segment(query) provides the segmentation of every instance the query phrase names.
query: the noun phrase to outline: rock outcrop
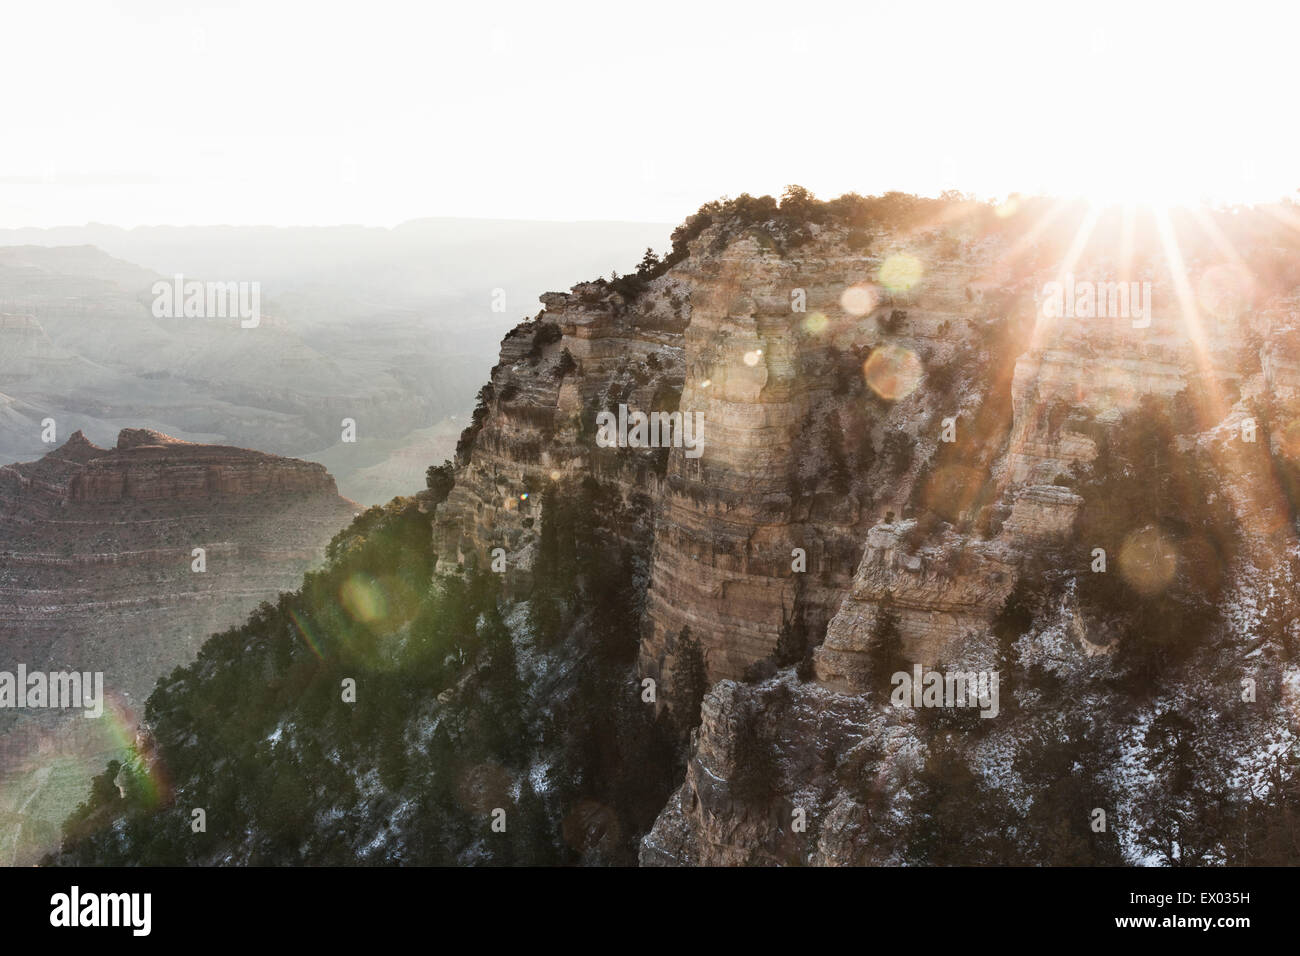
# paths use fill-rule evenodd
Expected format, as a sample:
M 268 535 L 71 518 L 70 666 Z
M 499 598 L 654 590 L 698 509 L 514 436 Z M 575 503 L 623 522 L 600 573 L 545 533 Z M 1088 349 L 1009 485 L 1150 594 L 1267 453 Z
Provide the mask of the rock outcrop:
M 786 678 L 755 687 L 720 684 L 706 700 L 684 783 L 642 844 L 642 864 L 873 864 L 896 862 L 897 835 L 881 824 L 882 806 L 869 808 L 871 790 L 896 807 L 925 765 L 921 729 L 884 706 L 883 689 L 871 675 L 871 653 L 885 607 L 895 615 L 905 658 L 928 667 L 968 666 L 972 659 L 990 662 L 993 619 L 1034 557 L 1053 552 L 1087 574 L 1096 542 L 1076 539 L 1073 527 L 1083 499 L 1069 486 L 1097 457 L 1102 436 L 1122 423 L 1130 429 L 1144 402 L 1152 400 L 1200 436 L 1215 470 L 1208 480 L 1230 497 L 1248 558 L 1239 565 L 1235 600 L 1254 608 L 1261 590 L 1272 594 L 1269 614 L 1282 617 L 1296 537 L 1267 448 L 1294 460 L 1283 433 L 1297 430 L 1292 311 L 1284 315 L 1287 293 L 1269 309 L 1208 317 L 1176 293 L 1179 277 L 1167 272 L 1153 276 L 1159 309 L 1150 327 L 1115 318 L 1044 320 L 1040 315 L 1015 364 L 1010 387 L 1010 428 L 997 439 L 983 499 L 1000 519 L 981 535 L 960 527 L 918 535 L 915 519 L 876 524 L 865 535 L 865 554 L 816 654 L 816 683 L 804 684 Z M 1030 634 L 1053 647 L 1054 670 L 1075 673 L 1115 648 L 1094 643 L 1072 601 L 1052 623 L 1040 621 Z M 773 774 L 770 789 L 758 801 L 738 799 L 734 794 L 744 769 L 733 753 L 738 740 L 747 740 Z M 809 726 L 808 718 L 845 701 L 831 689 L 860 702 L 840 719 Z M 998 748 L 1026 747 L 1026 730 L 1004 729 Z M 804 836 L 789 824 L 793 807 L 818 823 Z M 1269 436 L 1250 437 L 1259 408 L 1267 408 Z M 1261 716 L 1255 732 L 1277 733 L 1274 716 Z M 1021 660 L 1040 660 L 1044 651 L 1029 644 Z M 1252 615 L 1248 633 L 1263 635 L 1265 624 Z M 1006 771 L 985 749 L 992 776 Z M 1285 631 L 1273 631 L 1255 642 L 1285 640 Z M 823 767 L 807 754 L 834 751 Z M 1223 637 L 1252 648 L 1244 633 Z M 1150 481 L 1159 480 L 1160 464 L 1153 461 Z M 1251 759 L 1266 759 L 1264 745 Z
M 686 781 L 643 846 L 643 863 L 880 862 L 887 857 L 862 844 L 864 805 L 839 776 L 806 764 L 796 742 L 816 736 L 822 749 L 916 754 L 916 734 L 906 719 L 880 716 L 880 687 L 871 683 L 872 655 L 888 609 L 906 659 L 924 667 L 992 660 L 995 623 L 1018 587 L 1035 588 L 1045 560 L 1065 575 L 1087 571 L 1097 543 L 1076 538 L 1086 500 L 1077 488 L 1120 426 L 1131 428 L 1149 406 L 1170 417 L 1179 448 L 1199 447 L 1247 532 L 1253 568 L 1280 568 L 1294 533 L 1262 455 L 1300 451 L 1293 277 L 1278 267 L 1234 300 L 1208 241 L 1195 244 L 1198 259 L 1153 255 L 1153 235 L 1138 238 L 1141 255 L 1117 270 L 1118 223 L 1101 226 L 1086 256 L 1073 229 L 1013 220 L 1012 229 L 986 210 L 951 209 L 902 224 L 813 218 L 794 241 L 779 216 L 760 223 L 715 218 L 677 243 L 669 266 L 628 281 L 590 283 L 543 297 L 544 311 L 509 335 L 461 450 L 455 490 L 437 513 L 435 533 L 442 571 L 505 548 L 511 574 L 526 574 L 536 546 L 539 511 L 536 492 L 553 482 L 595 478 L 647 503 L 649 518 L 637 541 L 649 560 L 638 676 L 655 677 L 672 707 L 676 639 L 685 628 L 701 642 L 711 683 Z M 602 448 L 593 439 L 596 415 L 620 407 L 703 415 L 704 450 Z M 1148 282 L 1147 314 L 1055 315 L 1043 306 L 1046 284 L 1071 271 L 1104 282 Z M 1052 668 L 1106 659 L 1113 648 L 1081 618 L 1071 585 L 1056 606 L 1036 608 Z M 783 775 L 757 807 L 730 794 L 741 736 L 774 750 Z M 816 647 L 797 682 L 787 673 L 761 684 L 785 635 L 797 625 Z M 821 844 L 791 849 L 788 831 L 772 821 L 792 807 L 816 805 Z M 1263 444 L 1243 451 L 1242 439 L 1257 423 Z M 995 653 L 1040 661 L 1041 647 Z
M 710 678 L 737 677 L 772 654 L 783 626 L 795 623 L 820 636 L 850 584 L 868 530 L 891 508 L 902 510 L 921 461 L 909 446 L 934 449 L 939 433 L 926 433 L 953 396 L 900 386 L 891 378 L 872 391 L 863 384 L 862 362 L 874 346 L 895 342 L 900 362 L 917 375 L 948 368 L 977 333 L 963 316 L 964 285 L 981 275 L 979 261 L 945 263 L 931 292 L 891 291 L 869 283 L 883 259 L 849 249 L 844 230 L 830 230 L 794 255 L 779 255 L 758 229 L 730 236 L 715 227 L 691 244 L 689 255 L 630 299 L 599 282 L 543 297 L 544 311 L 508 336 L 472 427 L 451 496 L 437 514 L 440 570 L 475 559 L 483 564 L 494 547 L 507 549 L 510 569 L 528 569 L 539 510 L 529 495 L 550 482 L 587 474 L 614 482 L 626 496 L 643 495 L 653 503 L 652 548 L 641 670 L 671 683 L 673 639 L 686 627 L 704 646 Z M 595 415 L 622 404 L 633 410 L 674 410 L 704 417 L 703 450 L 602 448 L 593 441 Z M 930 239 L 886 236 L 901 260 L 925 248 Z M 853 287 L 863 299 L 840 300 Z

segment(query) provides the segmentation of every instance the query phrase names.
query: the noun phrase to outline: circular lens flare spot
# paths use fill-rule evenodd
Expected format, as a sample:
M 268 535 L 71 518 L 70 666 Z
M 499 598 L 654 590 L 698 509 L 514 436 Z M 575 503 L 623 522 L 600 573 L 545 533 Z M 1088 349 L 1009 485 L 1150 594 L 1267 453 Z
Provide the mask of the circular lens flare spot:
M 917 388 L 923 376 L 922 361 L 910 350 L 900 345 L 888 344 L 874 350 L 863 365 L 863 372 L 866 382 L 880 397 L 893 401 L 904 398 Z
M 949 522 L 958 522 L 962 515 L 979 497 L 985 486 L 986 475 L 977 467 L 959 464 L 940 467 L 929 477 L 921 491 L 928 511 Z
M 349 578 L 342 585 L 340 591 L 340 600 L 344 608 L 353 619 L 365 623 L 371 623 L 381 620 L 387 616 L 387 602 L 383 592 L 376 583 L 363 576 L 356 575 Z
M 1178 551 L 1173 542 L 1154 527 L 1147 527 L 1130 534 L 1122 544 L 1119 555 L 1119 568 L 1124 580 L 1135 590 L 1146 597 L 1161 593 L 1173 579 L 1178 563 Z
M 609 807 L 588 799 L 582 799 L 560 824 L 563 838 L 568 845 L 579 852 L 585 852 L 594 849 L 607 851 L 618 844 L 621 832 L 617 814 Z
M 1227 321 L 1233 320 L 1248 308 L 1253 294 L 1254 280 L 1247 271 L 1235 265 L 1217 265 L 1206 270 L 1197 283 L 1197 297 L 1201 307 L 1218 320 Z
M 802 327 L 805 333 L 812 335 L 820 335 L 825 332 L 828 325 L 828 319 L 822 312 L 813 312 L 804 319 L 802 323 Z
M 845 289 L 840 298 L 841 309 L 848 314 L 859 317 L 866 315 L 875 309 L 879 302 L 879 295 L 874 287 L 866 284 L 856 284 Z
M 879 280 L 890 292 L 905 292 L 911 290 L 921 281 L 923 274 L 923 266 L 920 260 L 913 256 L 900 254 L 888 257 L 882 264 L 878 276 Z
M 471 766 L 461 773 L 456 785 L 456 796 L 462 807 L 474 813 L 486 816 L 496 809 L 511 806 L 511 793 L 512 781 L 509 772 L 491 760 L 484 763 Z
M 756 366 L 760 361 L 762 354 L 762 350 L 752 350 L 744 354 L 743 360 L 746 365 L 752 367 Z

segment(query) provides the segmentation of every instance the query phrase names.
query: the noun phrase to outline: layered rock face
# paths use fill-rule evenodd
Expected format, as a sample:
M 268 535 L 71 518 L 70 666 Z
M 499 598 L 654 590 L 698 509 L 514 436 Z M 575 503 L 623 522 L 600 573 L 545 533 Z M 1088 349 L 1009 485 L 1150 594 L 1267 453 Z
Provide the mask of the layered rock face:
M 1004 543 L 973 542 L 952 533 L 911 554 L 899 540 L 916 526 L 914 520 L 874 527 L 868 534 L 867 550 L 849 590 L 826 631 L 825 641 L 816 653 L 818 677 L 827 684 L 852 691 L 867 688 L 867 657 L 885 605 L 896 615 L 906 657 L 928 665 L 939 663 L 948 647 L 971 633 L 985 632 L 1015 582 L 1017 555 Z
M 642 866 L 740 866 L 878 864 L 890 861 L 872 845 L 870 828 L 863 825 L 861 806 L 840 788 L 836 767 L 858 761 L 871 740 L 883 740 L 883 751 L 890 759 L 907 760 L 912 745 L 896 727 L 887 727 L 865 713 L 858 700 L 814 684 L 799 685 L 786 679 L 763 684 L 759 692 L 745 684 L 724 679 L 705 697 L 685 779 L 642 842 L 640 860 Z M 764 764 L 765 780 L 751 779 L 744 766 L 756 756 L 744 741 L 752 734 L 762 741 L 789 734 L 803 745 L 782 750 L 779 761 Z M 797 831 L 793 825 L 797 810 L 814 813 L 819 824 L 814 840 Z
M 772 654 L 783 625 L 798 622 L 818 638 L 850 583 L 868 530 L 890 509 L 901 513 L 922 457 L 898 453 L 899 444 L 932 449 L 938 438 L 937 420 L 952 397 L 914 389 L 926 369 L 949 366 L 977 332 L 965 315 L 965 288 L 982 274 L 978 259 L 945 263 L 931 291 L 887 290 L 869 282 L 885 257 L 912 262 L 933 239 L 883 235 L 891 252 L 870 257 L 848 247 L 845 230 L 831 228 L 794 254 L 783 255 L 762 234 L 706 232 L 681 262 L 629 299 L 597 283 L 542 298 L 547 309 L 507 337 L 451 496 L 437 514 L 440 570 L 474 559 L 485 563 L 493 547 L 507 548 L 510 568 L 528 568 L 538 515 L 533 499 L 520 497 L 548 481 L 589 474 L 615 482 L 627 497 L 643 493 L 653 504 L 649 585 L 640 666 L 643 674 L 671 681 L 673 640 L 687 627 L 705 649 L 709 678 L 736 677 Z M 702 450 L 601 448 L 592 439 L 596 414 L 620 405 L 643 411 L 665 408 L 703 418 Z M 894 342 L 900 369 L 886 368 L 877 395 L 862 385 L 862 360 L 873 346 Z M 565 351 L 575 366 L 561 375 Z M 862 297 L 843 296 L 857 286 Z
M 462 440 L 455 485 L 447 501 L 437 511 L 434 530 L 439 572 L 474 563 L 487 567 L 496 548 L 504 548 L 510 576 L 529 574 L 543 506 L 536 494 L 549 483 L 564 483 L 584 474 L 594 474 L 618 487 L 626 498 L 639 492 L 655 494 L 663 475 L 652 450 L 599 449 L 591 437 L 597 407 L 614 396 L 628 404 L 649 409 L 660 391 L 680 392 L 682 377 L 681 325 L 681 298 L 673 282 L 662 280 L 643 297 L 639 311 L 629 312 L 621 296 L 604 294 L 598 285 L 579 285 L 569 294 L 548 294 L 542 298 L 546 307 L 536 320 L 519 325 L 503 341 L 500 359 L 482 393 L 474 424 Z M 472 451 L 462 448 L 472 437 Z
M 1189 405 L 1200 403 L 1201 427 L 1209 427 L 1234 414 L 1231 408 L 1244 393 L 1272 395 L 1261 374 L 1263 355 L 1282 351 L 1281 336 L 1264 333 L 1259 319 L 1241 316 L 1225 322 L 1209 318 L 1192 327 L 1183 313 L 1176 280 L 1167 267 L 1145 278 L 1153 287 L 1154 316 L 1045 316 L 1041 302 L 1022 297 L 1007 313 L 1028 312 L 1024 339 L 1013 343 L 1011 382 L 993 383 L 1009 389 L 1009 418 L 1004 431 L 981 428 L 979 415 L 957 415 L 956 429 L 975 427 L 975 439 L 991 462 L 980 497 L 1001 520 L 995 534 L 951 533 L 910 550 L 894 526 L 874 528 L 850 591 L 817 654 L 819 677 L 846 686 L 859 687 L 880 603 L 888 599 L 898 610 L 906 654 L 929 665 L 941 662 L 946 648 L 962 637 L 983 634 L 1011 590 L 1026 557 L 1068 539 L 1082 499 L 1068 488 L 1073 474 L 1096 459 L 1099 437 L 1152 396 L 1167 406 L 1178 396 Z M 1055 274 L 1045 270 L 1018 279 L 1019 288 L 1043 289 Z M 1106 277 L 1103 265 L 1088 273 Z
M 337 495 L 333 480 L 322 465 L 291 459 L 282 459 L 246 450 L 184 442 L 146 429 L 122 430 L 115 450 L 118 454 L 89 460 L 68 486 L 71 500 L 89 505 L 131 500 L 212 498 L 219 496 L 293 495 L 309 497 Z
M 722 683 L 707 697 L 685 781 L 643 843 L 642 864 L 875 864 L 897 862 L 895 844 L 865 792 L 874 787 L 893 812 L 907 812 L 908 780 L 925 765 L 923 737 L 907 711 L 890 711 L 870 674 L 869 659 L 885 607 L 895 614 L 905 659 L 934 667 L 989 666 L 992 622 L 1032 557 L 1054 549 L 1086 573 L 1094 542 L 1076 539 L 1072 528 L 1083 499 L 1069 488 L 1077 472 L 1096 459 L 1100 438 L 1153 398 L 1162 409 L 1185 410 L 1213 471 L 1207 480 L 1230 500 L 1242 537 L 1243 557 L 1233 569 L 1227 603 L 1236 629 L 1221 639 L 1242 652 L 1286 637 L 1275 629 L 1292 586 L 1296 532 L 1267 451 L 1294 460 L 1297 413 L 1293 293 L 1275 285 L 1265 307 L 1212 314 L 1201 296 L 1180 295 L 1179 277 L 1167 268 L 1150 273 L 1156 310 L 1150 325 L 1123 317 L 1045 319 L 1039 312 L 1013 366 L 1009 428 L 991 437 L 997 445 L 981 499 L 1000 519 L 978 535 L 958 525 L 918 536 L 915 519 L 878 523 L 867 532 L 863 558 L 816 654 L 816 683 L 802 684 L 786 676 L 757 686 Z M 1093 644 L 1076 609 L 1065 606 L 1034 625 L 1020 651 L 1023 660 L 1053 655 L 1056 674 L 1081 674 L 1088 659 L 1114 650 Z M 758 798 L 737 796 L 745 773 L 738 740 L 766 753 L 771 788 Z M 1277 702 L 1252 725 L 1262 741 L 1249 759 L 1264 759 L 1271 734 L 1291 732 Z M 1004 736 L 977 753 L 1000 775 L 994 749 L 1022 747 L 1024 730 L 998 725 Z M 794 807 L 818 821 L 806 837 L 789 823 Z M 849 700 L 858 700 L 837 721 L 812 718 Z M 1266 433 L 1252 438 L 1259 408 L 1269 408 Z M 1127 780 L 1117 785 L 1128 797 L 1142 786 Z M 1148 481 L 1158 480 L 1161 464 L 1153 461 Z M 1053 276 L 1030 273 L 1034 287 Z
M 147 429 L 126 429 L 113 449 L 98 448 L 79 433 L 38 461 L 0 467 L 0 670 L 103 672 L 105 717 L 95 721 L 61 710 L 0 710 L 0 767 L 15 781 L 28 781 L 38 798 L 6 825 L 4 850 L 27 860 L 77 794 L 51 795 L 45 783 L 53 766 L 61 777 L 69 760 L 82 761 L 73 770 L 96 770 L 104 752 L 127 742 L 156 679 L 190 658 L 209 635 L 244 620 L 259 603 L 298 586 L 305 571 L 322 559 L 325 546 L 359 509 L 341 496 L 323 466 L 242 449 L 186 443 Z M 203 549 L 201 571 L 195 571 L 196 549 Z
M 1283 593 L 1295 534 L 1267 457 L 1300 455 L 1300 338 L 1295 331 L 1295 272 L 1274 263 L 1243 283 L 1207 238 L 1179 256 L 1146 235 L 1133 262 L 1117 262 L 1120 229 L 1090 245 L 1080 223 L 1043 233 L 1050 216 L 970 226 L 952 210 L 905 226 L 814 221 L 801 242 L 786 242 L 778 220 L 741 229 L 716 223 L 692 236 L 668 269 L 639 284 L 592 283 L 543 298 L 544 311 L 509 336 L 462 451 L 454 489 L 435 519 L 440 571 L 507 549 L 510 573 L 527 573 L 538 532 L 537 490 L 549 483 L 596 477 L 647 503 L 650 520 L 633 538 L 649 559 L 638 675 L 655 677 L 671 707 L 677 638 L 686 629 L 701 643 L 712 682 L 684 784 L 644 843 L 643 863 L 889 862 L 888 852 L 872 847 L 862 794 L 843 772 L 845 761 L 899 760 L 882 778 L 916 769 L 926 750 L 909 716 L 885 713 L 871 658 L 887 622 L 896 627 L 901 656 L 926 668 L 1022 659 L 1070 673 L 1114 650 L 1081 617 L 1070 586 L 1014 651 L 994 648 L 994 623 L 1014 592 L 1053 560 L 1067 576 L 1096 562 L 1094 544 L 1076 535 L 1085 500 L 1077 487 L 1119 428 L 1135 429 L 1148 406 L 1177 419 L 1177 446 L 1196 451 L 1244 530 L 1241 564 L 1222 572 L 1231 593 Z M 702 415 L 704 450 L 601 448 L 593 439 L 596 415 L 621 405 Z M 1044 304 L 1049 286 L 1078 274 L 1104 288 L 1118 281 L 1145 283 L 1146 308 L 1054 312 Z M 810 667 L 763 681 L 764 669 L 791 623 L 803 625 L 815 647 Z M 739 796 L 750 750 L 769 749 L 778 770 L 765 797 Z M 816 808 L 819 843 L 795 842 L 782 819 L 793 807 Z
M 807 467 L 825 461 L 826 450 L 806 441 L 806 462 L 790 452 L 840 410 L 833 394 L 834 376 L 810 374 L 813 369 L 831 369 L 826 342 L 801 326 L 807 314 L 837 313 L 839 292 L 863 266 L 858 256 L 833 248 L 829 257 L 792 262 L 766 252 L 756 237 L 746 236 L 730 243 L 716 256 L 688 258 L 678 273 L 691 289 L 691 319 L 682 339 L 687 373 L 679 404 L 682 411 L 703 415 L 705 448 L 697 459 L 678 447 L 669 452 L 667 483 L 658 514 L 641 663 L 643 672 L 660 678 L 674 636 L 686 628 L 703 644 L 710 678 L 735 677 L 773 652 L 782 623 L 799 614 L 813 630 L 823 624 L 847 578 L 870 500 L 864 490 L 843 486 L 841 496 L 825 493 L 821 476 Z M 795 289 L 806 297 L 804 313 L 791 311 Z M 796 573 L 797 549 L 803 553 L 802 568 Z
M 777 256 L 748 236 L 731 244 L 719 258 L 701 265 L 695 283 L 703 304 L 695 308 L 687 332 L 688 356 L 693 356 L 682 402 L 702 407 L 718 438 L 696 467 L 676 451 L 669 468 L 676 481 L 657 529 L 655 562 L 649 595 L 652 630 L 643 645 L 643 666 L 652 673 L 675 630 L 688 625 L 710 651 L 710 677 L 740 678 L 748 666 L 772 654 L 783 618 L 776 610 L 793 607 L 798 593 L 805 622 L 817 642 L 853 580 L 850 568 L 877 561 L 895 566 L 895 553 L 862 556 L 863 543 L 880 520 L 904 512 L 914 484 L 940 437 L 940 419 L 962 412 L 955 384 L 926 390 L 925 379 L 948 375 L 959 381 L 958 356 L 977 347 L 979 312 L 965 292 L 989 267 L 987 250 L 940 257 L 932 236 L 883 232 L 874 255 L 851 252 L 840 233 L 829 230 L 794 256 Z M 858 442 L 847 457 L 848 480 L 834 486 L 835 445 Z M 947 587 L 933 577 L 915 603 L 928 618 L 936 612 L 934 593 Z M 796 546 L 808 552 L 807 576 L 792 570 L 791 553 Z M 931 632 L 936 625 L 904 617 L 904 632 Z M 892 288 L 873 281 L 883 268 L 901 271 Z M 796 291 L 806 295 L 807 315 L 792 314 L 790 300 Z M 855 386 L 865 376 L 868 388 L 843 392 L 846 372 Z M 941 634 L 955 633 L 955 621 L 938 625 Z M 874 353 L 882 357 L 879 364 L 855 360 Z M 896 454 L 900 443 L 911 449 L 905 462 Z M 929 268 L 925 284 L 911 270 Z

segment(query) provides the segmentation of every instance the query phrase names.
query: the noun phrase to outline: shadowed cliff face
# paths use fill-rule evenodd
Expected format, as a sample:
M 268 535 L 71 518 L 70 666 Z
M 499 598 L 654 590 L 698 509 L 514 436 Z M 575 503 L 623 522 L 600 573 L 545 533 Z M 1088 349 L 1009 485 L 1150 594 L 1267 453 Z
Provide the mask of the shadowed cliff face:
M 773 654 L 783 627 L 798 626 L 817 642 L 849 590 L 870 529 L 883 521 L 901 522 L 910 511 L 913 488 L 940 443 L 942 418 L 956 415 L 963 447 L 982 445 L 946 477 L 952 487 L 924 489 L 971 513 L 992 503 L 974 500 L 965 485 L 982 479 L 1009 433 L 1012 355 L 990 349 L 1007 316 L 969 294 L 995 260 L 993 247 L 944 252 L 937 234 L 880 231 L 870 253 L 850 247 L 848 227 L 828 225 L 794 252 L 782 253 L 760 229 L 728 234 L 715 226 L 690 244 L 690 253 L 631 297 L 596 282 L 544 297 L 545 310 L 507 337 L 480 410 L 450 498 L 437 512 L 440 568 L 470 561 L 486 564 L 494 547 L 505 547 L 510 572 L 527 573 L 538 518 L 529 493 L 575 473 L 614 477 L 626 495 L 645 494 L 654 502 L 653 546 L 641 659 L 643 674 L 671 682 L 673 638 L 686 627 L 703 643 L 710 678 L 738 677 Z M 593 439 L 598 413 L 671 409 L 703 419 L 703 450 L 697 457 L 684 448 L 605 448 Z M 959 632 L 962 620 L 992 613 L 1011 584 L 1009 579 L 945 625 L 907 617 L 908 639 L 932 632 Z M 886 262 L 903 271 L 892 288 L 874 280 Z M 906 270 L 926 262 L 925 283 L 913 281 Z M 992 390 L 994 410 L 980 412 L 985 392 Z M 1009 310 L 1017 300 L 1015 288 L 1002 291 Z
M 1112 735 L 1107 751 L 1076 762 L 1119 808 L 1150 821 L 1153 792 L 1129 773 L 1163 709 L 1235 691 L 1234 661 L 1262 644 L 1274 697 L 1237 728 L 1258 758 L 1291 726 L 1285 690 L 1295 678 L 1287 609 L 1295 555 L 1295 465 L 1300 434 L 1293 242 L 1264 218 L 1218 223 L 1251 258 L 1225 266 L 1222 241 L 1188 217 L 1173 224 L 1184 245 L 1175 251 L 1153 223 L 1091 222 L 1042 206 L 1008 215 L 961 202 L 902 223 L 813 220 L 796 242 L 772 224 L 711 223 L 691 236 L 667 268 L 543 297 L 544 311 L 508 336 L 472 428 L 463 437 L 455 490 L 437 512 L 434 537 L 441 569 L 506 554 L 507 579 L 526 580 L 536 546 L 537 492 L 550 482 L 587 474 L 613 479 L 627 499 L 644 495 L 653 514 L 638 676 L 656 677 L 671 708 L 677 637 L 686 628 L 701 643 L 712 683 L 686 781 L 645 843 L 642 862 L 916 862 L 914 834 L 873 830 L 872 812 L 905 812 L 936 780 L 930 749 L 977 768 L 971 795 L 1002 786 L 1008 755 L 1091 731 Z M 1003 717 L 965 739 L 889 707 L 881 634 L 896 634 L 892 665 L 993 667 L 1005 673 Z M 621 408 L 702 415 L 704 449 L 610 448 L 597 440 L 597 415 Z M 1144 858 L 1159 839 L 1126 832 L 1088 862 Z M 781 816 L 816 805 L 817 837 L 793 839 Z M 773 773 L 757 796 L 743 769 L 756 747 Z M 1071 680 L 1089 686 L 1090 704 L 1061 693 Z M 800 679 L 776 671 L 801 658 Z M 1073 285 L 1096 287 L 1091 306 Z
M 0 709 L 0 765 L 10 783 L 4 794 L 3 862 L 28 861 L 46 848 L 64 816 L 84 794 L 62 783 L 103 765 L 102 753 L 128 745 L 147 696 L 158 678 L 189 660 L 208 635 L 244 620 L 259 604 L 296 585 L 306 570 L 320 561 L 327 541 L 360 509 L 338 495 L 333 479 L 322 466 L 241 449 L 186 443 L 147 429 L 126 429 L 113 450 L 96 447 L 79 432 L 38 461 L 0 467 L 0 647 L 4 650 L 2 670 L 103 672 L 104 717 L 84 720 L 79 711 Z
M 875 497 L 869 486 L 871 429 L 884 429 L 862 405 L 860 385 L 852 335 L 807 331 L 789 310 L 790 289 L 803 282 L 816 308 L 852 273 L 852 259 L 841 248 L 840 258 L 813 271 L 761 255 L 753 240 L 741 238 L 718 253 L 700 251 L 653 281 L 631 302 L 600 284 L 577 286 L 571 294 L 545 296 L 543 314 L 507 337 L 480 412 L 482 422 L 436 522 L 441 568 L 473 560 L 485 565 L 493 548 L 505 547 L 509 570 L 528 571 L 538 515 L 526 495 L 560 479 L 588 473 L 613 480 L 627 497 L 643 493 L 655 502 L 652 576 L 642 658 L 645 673 L 660 677 L 668 637 L 690 625 L 705 640 L 711 676 L 737 675 L 772 651 L 783 620 L 796 616 L 824 625 L 850 576 Z M 633 411 L 697 414 L 703 418 L 702 455 L 692 458 L 685 448 L 601 447 L 595 439 L 597 414 L 621 406 Z M 847 429 L 855 434 L 839 450 L 838 473 L 826 475 L 827 451 L 817 446 L 820 434 Z M 802 580 L 791 572 L 795 547 L 804 551 Z

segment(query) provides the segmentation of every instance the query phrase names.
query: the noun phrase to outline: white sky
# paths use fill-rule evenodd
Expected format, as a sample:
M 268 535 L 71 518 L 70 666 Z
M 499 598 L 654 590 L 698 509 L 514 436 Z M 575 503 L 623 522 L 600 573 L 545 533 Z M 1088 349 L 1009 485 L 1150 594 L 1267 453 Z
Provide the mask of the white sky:
M 421 215 L 679 221 L 702 202 L 726 194 L 774 192 L 794 181 L 822 196 L 898 189 L 931 194 L 950 187 L 992 198 L 1015 190 L 1163 199 L 1253 200 L 1293 194 L 1299 185 L 1295 5 L 1281 3 L 995 3 L 844 0 L 837 2 L 495 2 L 327 3 L 148 0 L 11 2 L 0 18 L 0 226 L 79 224 L 392 224 Z

